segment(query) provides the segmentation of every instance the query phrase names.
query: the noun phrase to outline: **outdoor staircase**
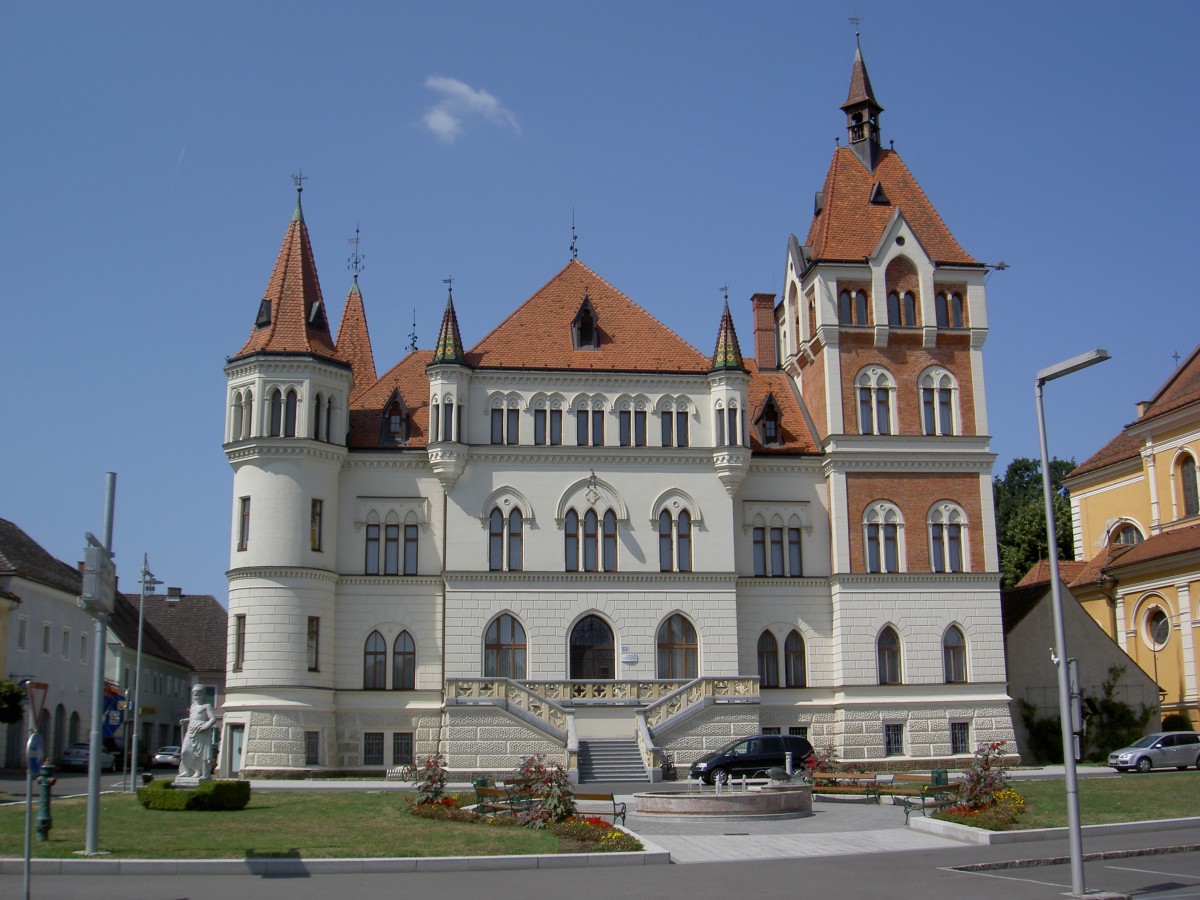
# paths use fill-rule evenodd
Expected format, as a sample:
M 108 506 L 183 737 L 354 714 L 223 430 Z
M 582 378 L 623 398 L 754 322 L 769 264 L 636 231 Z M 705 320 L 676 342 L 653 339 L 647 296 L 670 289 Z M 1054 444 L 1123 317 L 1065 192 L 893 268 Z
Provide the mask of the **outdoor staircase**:
M 636 739 L 590 739 L 579 741 L 579 775 L 581 784 L 600 782 L 649 782 Z

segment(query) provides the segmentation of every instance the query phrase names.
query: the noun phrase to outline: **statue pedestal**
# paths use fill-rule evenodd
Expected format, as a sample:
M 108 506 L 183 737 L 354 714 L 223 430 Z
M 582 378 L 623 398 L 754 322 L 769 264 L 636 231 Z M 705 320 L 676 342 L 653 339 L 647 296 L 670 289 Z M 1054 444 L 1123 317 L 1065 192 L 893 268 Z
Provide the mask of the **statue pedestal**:
M 172 783 L 172 787 L 183 789 L 194 789 L 203 783 L 211 780 L 211 778 L 206 776 L 202 777 L 178 775 Z

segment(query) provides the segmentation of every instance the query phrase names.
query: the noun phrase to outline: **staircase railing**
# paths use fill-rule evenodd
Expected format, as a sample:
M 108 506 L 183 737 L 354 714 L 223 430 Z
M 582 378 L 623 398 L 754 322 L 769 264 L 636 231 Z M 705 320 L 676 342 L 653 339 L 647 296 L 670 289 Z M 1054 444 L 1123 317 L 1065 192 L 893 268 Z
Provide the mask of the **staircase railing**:
M 447 680 L 445 705 L 492 705 L 510 712 L 566 746 L 574 727 L 572 711 L 526 687 L 524 683 L 504 678 L 486 679 L 459 679 Z
M 714 704 L 756 704 L 760 702 L 759 677 L 740 677 L 701 677 L 687 683 L 658 700 L 635 712 L 638 744 L 648 771 L 652 773 L 662 765 L 663 751 L 658 745 L 658 738 L 703 709 Z
M 527 688 L 545 699 L 565 705 L 583 704 L 628 705 L 645 705 L 663 698 L 689 683 L 685 680 L 666 679 L 662 680 L 573 680 L 551 681 L 521 681 Z

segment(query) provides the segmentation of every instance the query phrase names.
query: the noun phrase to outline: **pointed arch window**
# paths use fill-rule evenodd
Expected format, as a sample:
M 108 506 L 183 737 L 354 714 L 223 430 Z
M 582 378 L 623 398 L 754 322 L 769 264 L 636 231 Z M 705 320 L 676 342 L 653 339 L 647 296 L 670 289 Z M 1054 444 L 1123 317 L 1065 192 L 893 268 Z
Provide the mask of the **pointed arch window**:
M 931 567 L 933 572 L 962 572 L 966 570 L 964 559 L 965 531 L 965 516 L 961 508 L 951 503 L 937 504 L 930 512 L 929 521 Z
M 367 637 L 364 647 L 364 667 L 363 686 L 364 690 L 386 690 L 386 682 L 387 647 L 384 639 L 378 631 L 372 631 Z
M 312 436 L 314 440 L 322 440 L 322 422 L 324 409 L 323 398 L 322 394 L 317 393 L 314 400 L 313 407 L 313 425 Z
M 896 290 L 888 293 L 888 324 L 892 327 L 903 327 L 910 328 L 916 326 L 916 297 L 911 291 L 907 291 L 902 295 Z
M 893 405 L 892 400 L 895 384 L 889 372 L 880 368 L 872 368 L 862 371 L 856 380 L 858 399 L 860 433 L 866 435 L 889 435 L 893 433 L 892 411 Z
M 899 637 L 894 628 L 887 626 L 880 632 L 877 643 L 878 681 L 880 685 L 890 685 L 902 683 L 901 676 L 901 645 Z
M 383 442 L 391 444 L 402 444 L 408 439 L 408 416 L 405 408 L 398 396 L 393 396 L 385 410 L 383 425 Z
M 657 677 L 661 679 L 695 679 L 698 675 L 698 643 L 695 629 L 691 622 L 681 614 L 675 613 L 660 625 L 657 636 Z
M 903 551 L 902 553 L 903 522 L 898 508 L 886 501 L 869 506 L 864 517 L 864 529 L 865 559 L 867 571 L 873 573 L 894 573 L 902 571 Z
M 247 390 L 244 395 L 242 409 L 242 427 L 240 435 L 243 439 L 253 436 L 254 431 L 253 424 L 253 390 Z
M 284 436 L 291 437 L 296 437 L 298 396 L 294 389 L 289 389 L 287 393 L 285 401 L 283 430 Z
M 764 402 L 756 421 L 757 429 L 760 442 L 764 447 L 779 446 L 783 443 L 780 408 L 772 393 L 769 393 Z
M 496 506 L 489 515 L 489 571 L 520 571 L 523 565 L 523 517 L 521 511 L 515 507 L 506 515 Z
M 398 635 L 393 644 L 393 673 L 392 690 L 415 690 L 415 644 L 410 633 L 406 629 Z
M 903 323 L 904 327 L 916 327 L 917 323 L 916 306 L 916 300 L 915 295 L 911 292 L 905 292 L 902 299 L 903 305 Z
M 457 432 L 455 425 L 455 404 L 452 398 L 447 398 L 442 405 L 442 441 L 451 441 L 455 440 Z
M 1191 454 L 1186 453 L 1181 456 L 1176 469 L 1182 503 L 1182 515 L 1186 517 L 1200 515 L 1200 494 L 1197 489 L 1197 472 L 1195 459 Z
M 793 628 L 786 637 L 784 647 L 784 662 L 785 686 L 791 688 L 806 687 L 805 647 L 803 639 L 799 632 Z
M 602 563 L 604 571 L 617 571 L 617 522 L 615 512 L 611 509 L 605 512 L 602 521 Z
M 962 632 L 957 626 L 951 625 L 945 633 L 942 640 L 943 653 L 944 679 L 946 683 L 965 683 L 967 679 L 966 656 L 966 642 Z
M 572 335 L 573 345 L 577 350 L 588 349 L 597 349 L 599 345 L 599 335 L 598 318 L 589 297 L 585 294 L 582 303 L 572 323 Z
M 934 369 L 924 373 L 920 380 L 923 433 L 928 436 L 956 434 L 955 414 L 957 386 L 952 375 L 944 369 Z
M 484 656 L 484 677 L 492 677 L 522 679 L 526 677 L 526 636 L 524 628 L 516 618 L 506 613 L 499 616 L 490 623 L 485 633 Z
M 564 547 L 565 571 L 578 571 L 579 567 L 579 515 L 572 509 L 567 512 L 564 525 Z
M 229 436 L 229 441 L 235 441 L 241 439 L 243 430 L 243 396 L 240 391 L 234 395 L 231 407 L 231 416 Z
M 269 396 L 269 410 L 270 416 L 269 433 L 271 437 L 277 437 L 283 435 L 283 396 L 281 391 L 277 388 L 272 390 Z
M 957 292 L 940 292 L 936 295 L 935 302 L 936 323 L 939 328 L 953 328 L 960 329 L 964 327 L 964 302 L 961 294 Z
M 776 639 L 770 631 L 766 629 L 759 637 L 757 646 L 758 672 L 761 688 L 779 688 L 779 663 L 778 644 Z
M 569 651 L 570 659 L 570 679 L 575 680 L 611 679 L 615 677 L 615 652 L 613 631 L 605 621 L 596 615 L 588 615 L 579 621 L 571 631 Z

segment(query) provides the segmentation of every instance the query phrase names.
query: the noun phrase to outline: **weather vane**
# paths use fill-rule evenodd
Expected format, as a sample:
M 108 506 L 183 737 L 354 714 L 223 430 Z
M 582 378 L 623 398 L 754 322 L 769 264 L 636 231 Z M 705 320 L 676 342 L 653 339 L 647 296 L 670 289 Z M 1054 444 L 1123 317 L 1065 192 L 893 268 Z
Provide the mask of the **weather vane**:
M 442 279 L 442 283 L 448 285 L 448 297 L 452 299 L 452 295 L 453 277 L 449 275 L 449 277 Z
M 298 193 L 302 193 L 303 189 L 303 182 L 309 179 L 308 177 L 303 175 L 301 171 L 291 176 Z
M 577 244 L 577 238 L 575 220 L 575 211 L 573 206 L 572 211 L 571 236 L 570 252 L 571 252 L 571 260 L 576 260 L 578 255 Z
M 729 289 L 729 285 L 725 282 L 719 289 L 723 294 L 726 304 L 728 303 Z
M 365 267 L 365 257 L 359 253 L 360 235 L 360 230 L 357 224 L 354 237 L 348 239 L 348 243 L 353 247 L 352 253 L 348 258 L 348 264 L 347 268 L 352 271 L 354 282 L 357 283 L 358 275 Z
M 409 335 L 409 351 L 415 351 L 418 349 L 418 338 L 416 328 L 416 311 L 414 306 L 413 315 L 412 330 Z

